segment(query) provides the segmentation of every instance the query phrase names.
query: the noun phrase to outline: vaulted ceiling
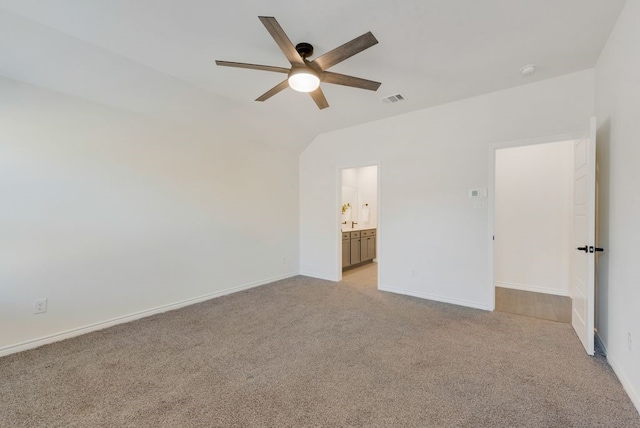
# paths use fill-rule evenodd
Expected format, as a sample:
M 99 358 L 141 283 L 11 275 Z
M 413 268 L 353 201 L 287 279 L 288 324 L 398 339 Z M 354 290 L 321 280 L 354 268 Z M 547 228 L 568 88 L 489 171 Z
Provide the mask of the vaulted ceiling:
M 266 0 L 211 1 L 197 0 L 0 0 L 0 75 L 111 106 L 172 120 L 210 122 L 217 117 L 235 116 L 237 126 L 254 126 L 267 132 L 287 128 L 295 138 L 281 143 L 301 151 L 317 134 L 593 67 L 623 6 L 625 0 L 328 0 L 321 2 Z M 331 108 L 318 110 L 310 96 L 287 89 L 265 102 L 254 102 L 255 98 L 284 79 L 282 74 L 215 66 L 215 59 L 289 67 L 287 60 L 259 20 L 258 15 L 275 16 L 294 44 L 304 41 L 313 44 L 316 57 L 370 30 L 380 43 L 333 67 L 332 71 L 383 82 L 378 92 L 327 84 L 322 86 Z M 519 73 L 522 66 L 531 62 L 538 65 L 538 73 L 526 78 Z M 407 100 L 396 104 L 382 104 L 380 97 L 401 93 Z

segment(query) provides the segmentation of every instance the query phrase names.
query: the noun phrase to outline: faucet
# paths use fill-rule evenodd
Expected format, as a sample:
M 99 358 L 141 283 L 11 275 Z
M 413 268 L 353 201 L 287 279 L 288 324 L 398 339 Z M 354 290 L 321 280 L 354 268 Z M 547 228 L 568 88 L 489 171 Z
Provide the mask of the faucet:
M 354 228 L 357 223 L 358 225 L 358 223 L 354 221 L 350 222 L 352 223 L 352 230 Z

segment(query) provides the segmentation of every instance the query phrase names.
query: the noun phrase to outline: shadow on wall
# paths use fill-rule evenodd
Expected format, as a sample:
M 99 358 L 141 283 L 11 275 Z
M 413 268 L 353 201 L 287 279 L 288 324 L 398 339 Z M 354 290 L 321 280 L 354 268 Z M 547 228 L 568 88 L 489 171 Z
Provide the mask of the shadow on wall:
M 609 319 L 608 312 L 608 288 L 609 257 L 607 249 L 609 248 L 609 211 L 610 165 L 611 125 L 609 117 L 597 129 L 596 143 L 597 177 L 597 207 L 596 240 L 597 246 L 605 248 L 604 252 L 599 255 L 596 266 L 595 315 L 595 324 L 598 336 L 603 337 L 608 337 L 607 325 L 599 321 Z

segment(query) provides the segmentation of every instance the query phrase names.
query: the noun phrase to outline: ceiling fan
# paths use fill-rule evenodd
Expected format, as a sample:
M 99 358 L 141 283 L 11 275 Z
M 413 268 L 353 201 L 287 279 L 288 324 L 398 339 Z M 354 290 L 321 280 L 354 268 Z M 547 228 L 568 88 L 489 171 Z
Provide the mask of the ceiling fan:
M 305 41 L 294 46 L 275 18 L 271 17 L 259 16 L 259 18 L 291 64 L 290 68 L 224 61 L 216 60 L 217 66 L 224 66 L 260 70 L 287 74 L 288 78 L 258 97 L 255 101 L 264 101 L 288 87 L 300 92 L 309 92 L 319 109 L 323 109 L 329 106 L 320 86 L 320 82 L 335 84 L 376 91 L 382 83 L 347 75 L 327 71 L 327 69 L 378 43 L 372 33 L 368 32 L 311 61 L 307 59 L 313 55 L 313 46 Z

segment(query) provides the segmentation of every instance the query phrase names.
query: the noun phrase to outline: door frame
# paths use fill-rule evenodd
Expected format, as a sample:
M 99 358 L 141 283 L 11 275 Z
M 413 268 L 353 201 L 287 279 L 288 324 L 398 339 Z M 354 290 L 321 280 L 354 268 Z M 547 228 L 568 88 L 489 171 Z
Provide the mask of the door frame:
M 493 238 L 495 234 L 495 185 L 496 151 L 502 149 L 529 146 L 579 139 L 584 135 L 581 133 L 577 132 L 575 133 L 561 134 L 543 137 L 529 139 L 517 140 L 494 144 L 489 146 L 489 160 L 488 215 L 488 237 L 489 273 L 487 293 L 488 307 L 490 311 L 495 311 L 495 287 L 494 242 Z
M 376 260 L 380 258 L 381 226 L 382 222 L 381 218 L 381 167 L 379 159 L 378 161 L 366 161 L 348 164 L 337 165 L 335 173 L 336 180 L 335 203 L 335 223 L 338 229 L 341 233 L 342 182 L 342 170 L 347 169 L 359 168 L 373 166 L 377 166 L 377 172 L 376 183 L 377 187 L 376 191 L 377 195 L 377 214 L 376 237 Z M 337 234 L 338 239 L 335 246 L 336 252 L 336 267 L 335 276 L 338 282 L 342 281 L 342 234 Z M 379 273 L 380 267 L 379 260 L 376 263 Z M 376 286 L 379 287 L 380 280 Z

